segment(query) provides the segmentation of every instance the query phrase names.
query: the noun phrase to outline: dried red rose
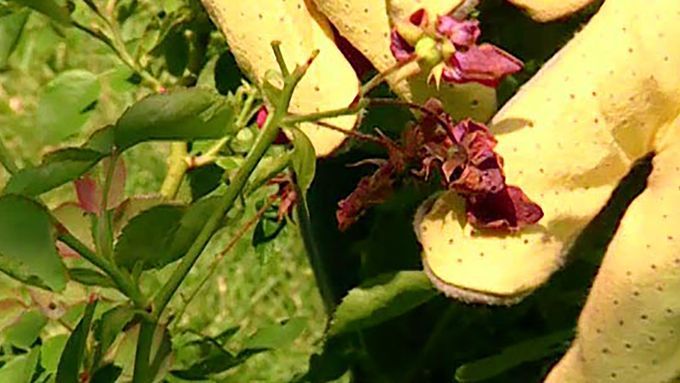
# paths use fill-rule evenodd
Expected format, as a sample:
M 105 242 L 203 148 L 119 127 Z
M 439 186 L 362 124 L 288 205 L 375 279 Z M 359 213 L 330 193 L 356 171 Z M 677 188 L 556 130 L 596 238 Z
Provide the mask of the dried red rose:
M 390 156 L 374 174 L 361 179 L 356 189 L 345 199 L 341 201 L 336 214 L 340 230 L 345 230 L 352 224 L 369 208 L 386 200 L 391 194 L 395 184 L 400 178 L 410 175 L 418 179 L 427 180 L 435 172 L 440 174 L 443 186 L 465 197 L 468 222 L 477 229 L 489 229 L 511 232 L 537 222 L 543 215 L 541 208 L 527 197 L 519 187 L 506 185 L 502 157 L 495 152 L 496 140 L 487 127 L 468 119 L 455 124 L 437 100 L 430 100 L 424 105 L 429 112 L 417 123 L 406 128 L 399 143 L 382 136 L 382 140 Z
M 271 179 L 268 184 L 278 186 L 278 192 L 271 197 L 272 198 L 279 201 L 277 217 L 280 222 L 286 217 L 292 216 L 293 210 L 298 201 L 297 189 L 295 187 L 294 182 L 291 176 L 282 174 Z

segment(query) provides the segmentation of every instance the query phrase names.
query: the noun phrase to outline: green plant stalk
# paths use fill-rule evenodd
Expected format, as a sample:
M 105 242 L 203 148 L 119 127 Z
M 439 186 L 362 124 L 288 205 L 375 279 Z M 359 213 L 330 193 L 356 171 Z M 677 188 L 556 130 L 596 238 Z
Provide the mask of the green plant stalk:
M 336 298 L 321 255 L 313 235 L 312 224 L 306 200 L 303 193 L 298 188 L 297 193 L 299 199 L 295 210 L 299 228 L 310 264 L 327 314 L 332 314 L 336 306 Z
M 273 203 L 273 199 L 269 198 L 266 202 L 256 213 L 253 217 L 246 222 L 233 236 L 225 247 L 213 260 L 208 267 L 206 273 L 183 304 L 180 310 L 178 310 L 174 320 L 176 329 L 188 306 L 214 274 L 219 264 L 238 242 L 261 218 Z
M 194 158 L 191 162 L 191 166 L 193 168 L 207 165 L 215 162 L 221 150 L 229 141 L 232 137 L 224 137 L 212 146 L 206 153 Z M 238 116 L 235 123 L 236 130 L 239 130 L 245 127 L 252 113 L 253 106 L 256 96 L 256 92 L 250 92 L 248 95 Z
M 289 125 L 293 125 L 305 122 L 315 122 L 319 120 L 354 114 L 358 113 L 368 105 L 368 101 L 362 98 L 351 106 L 342 108 L 303 115 L 293 115 L 284 119 L 284 124 Z
M 14 174 L 19 170 L 16 164 L 9 154 L 9 152 L 3 142 L 0 138 L 0 163 L 10 174 Z
M 147 300 L 135 284 L 118 269 L 113 267 L 105 260 L 99 257 L 84 244 L 69 232 L 61 232 L 58 237 L 59 240 L 67 245 L 88 261 L 110 277 L 122 293 L 132 300 L 136 307 L 143 309 L 147 307 Z
M 215 211 L 209 218 L 187 253 L 168 280 L 159 292 L 154 301 L 154 311 L 158 318 L 182 282 L 219 226 L 223 217 L 231 207 L 244 187 L 250 175 L 278 135 L 282 121 L 287 113 L 293 91 L 316 55 L 314 55 L 306 65 L 297 68 L 286 80 L 282 92 L 280 104 L 275 106 L 274 113 L 270 114 L 259 136 L 227 189 Z M 273 44 L 275 51 L 279 51 L 278 45 Z
M 260 134 L 231 183 L 222 197 L 218 206 L 206 222 L 190 248 L 170 277 L 162 287 L 154 300 L 152 315 L 158 321 L 171 299 L 194 265 L 212 237 L 219 227 L 222 219 L 236 200 L 244 187 L 250 175 L 278 135 L 281 123 L 287 112 L 295 88 L 318 53 L 317 50 L 304 66 L 299 67 L 285 80 L 279 104 L 275 106 L 274 112 L 270 114 Z M 144 327 L 155 327 L 155 323 L 144 320 L 141 326 L 137 346 L 133 378 L 133 383 L 146 383 L 144 379 L 149 367 L 149 351 L 151 347 L 152 337 L 142 336 Z M 280 55 L 279 43 L 273 41 L 272 46 L 276 54 Z M 287 71 L 284 65 L 281 72 Z
M 185 174 L 188 169 L 189 165 L 186 159 L 188 155 L 187 146 L 186 142 L 176 142 L 171 144 L 168 171 L 161 187 L 160 193 L 163 199 L 174 199 L 178 192 Z
M 137 347 L 136 349 L 132 383 L 143 383 L 150 382 L 152 377 L 146 376 L 150 374 L 149 367 L 149 362 L 151 351 L 151 346 L 153 342 L 153 338 L 155 329 L 155 322 L 146 319 L 142 319 L 140 326 L 137 342 Z

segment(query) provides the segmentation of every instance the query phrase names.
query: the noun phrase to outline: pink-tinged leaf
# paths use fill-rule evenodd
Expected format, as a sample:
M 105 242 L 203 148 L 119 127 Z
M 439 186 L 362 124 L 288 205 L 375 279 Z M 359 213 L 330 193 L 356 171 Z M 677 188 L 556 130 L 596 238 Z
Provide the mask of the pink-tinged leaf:
M 102 194 L 96 181 L 88 175 L 75 181 L 74 182 L 79 206 L 86 212 L 94 214 L 98 214 L 100 210 Z
M 120 205 L 125 200 L 125 187 L 127 174 L 124 160 L 122 156 L 118 156 L 113 173 L 107 199 L 107 209 L 113 209 Z M 103 160 L 103 170 L 104 174 L 108 174 L 111 163 L 110 157 Z
M 67 259 L 70 258 L 78 258 L 79 254 L 67 245 L 60 241 L 57 241 L 56 244 L 57 250 L 60 256 Z
M 447 82 L 460 83 L 476 82 L 491 87 L 496 87 L 503 78 L 509 75 L 520 71 L 524 67 L 521 61 L 508 53 L 490 44 L 483 44 L 478 46 L 474 45 L 464 51 L 456 51 L 450 59 L 447 65 L 442 72 L 442 79 Z

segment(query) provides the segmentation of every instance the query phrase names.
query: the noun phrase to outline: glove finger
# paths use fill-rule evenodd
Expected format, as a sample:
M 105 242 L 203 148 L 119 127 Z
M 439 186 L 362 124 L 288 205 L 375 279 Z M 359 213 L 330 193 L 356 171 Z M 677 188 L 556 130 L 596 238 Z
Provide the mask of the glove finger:
M 463 203 L 455 197 L 447 195 L 424 205 L 416 222 L 416 229 L 423 248 L 424 263 L 434 282 L 448 294 L 462 299 L 491 303 L 513 303 L 539 286 L 563 263 L 564 256 L 577 235 L 606 203 L 612 192 L 633 162 L 653 149 L 652 142 L 657 132 L 668 126 L 678 114 L 680 107 L 680 77 L 676 74 L 680 63 L 680 26 L 678 22 L 679 2 L 671 0 L 643 3 L 633 0 L 609 0 L 581 32 L 544 66 L 494 118 L 492 129 L 500 140 L 496 151 L 504 157 L 508 184 L 521 186 L 530 198 L 541 205 L 546 214 L 538 226 L 506 236 L 480 234 L 467 225 Z
M 268 70 L 279 70 L 270 43 L 275 40 L 281 41 L 281 49 L 289 67 L 306 62 L 315 49 L 319 49 L 319 54 L 296 89 L 291 102 L 291 111 L 295 113 L 308 113 L 345 107 L 350 105 L 358 93 L 359 81 L 352 67 L 335 45 L 331 28 L 326 19 L 315 9 L 311 1 L 297 0 L 261 0 L 257 5 L 246 1 L 220 0 L 204 0 L 207 9 L 224 34 L 231 49 L 240 67 L 256 82 L 261 84 Z M 333 152 L 346 139 L 344 134 L 326 129 L 311 123 L 303 123 L 300 128 L 307 134 L 315 149 L 318 156 L 324 156 Z M 342 116 L 326 121 L 344 129 L 352 130 L 356 121 L 357 116 Z
M 391 29 L 386 0 L 315 0 L 320 11 L 325 14 L 342 35 L 368 59 L 378 71 L 383 72 L 393 67 L 397 63 L 390 50 L 390 35 Z M 427 85 L 427 74 L 423 73 L 411 78 L 407 81 L 403 80 L 397 82 L 394 76 L 390 76 L 387 80 L 393 91 L 405 100 L 421 103 L 432 97 L 436 97 L 441 100 L 446 110 L 455 118 L 471 117 L 479 121 L 487 121 L 496 110 L 495 89 L 477 84 L 466 84 L 460 85 L 442 84 L 438 91 L 434 86 Z M 459 1 L 448 1 L 438 0 L 425 3 L 455 4 Z M 417 1 L 411 0 L 400 2 L 411 4 L 409 8 L 413 8 Z
M 673 136 L 667 136 L 653 162 L 654 169 L 648 181 L 648 188 L 635 200 L 626 213 L 614 238 L 609 247 L 579 320 L 577 337 L 568 353 L 551 372 L 546 381 L 558 383 L 603 382 L 631 383 L 638 382 L 667 382 L 680 377 L 680 300 L 680 223 L 680 209 L 677 205 L 680 200 L 680 119 L 677 119 Z
M 593 2 L 595 0 L 508 0 L 508 1 L 524 10 L 535 20 L 541 22 L 547 22 L 566 17 L 581 10 L 582 9 Z

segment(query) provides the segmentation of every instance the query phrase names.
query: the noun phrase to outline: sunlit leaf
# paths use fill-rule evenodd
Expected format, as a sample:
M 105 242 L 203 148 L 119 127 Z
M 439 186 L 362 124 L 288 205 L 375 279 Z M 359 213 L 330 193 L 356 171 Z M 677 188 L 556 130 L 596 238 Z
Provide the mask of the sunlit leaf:
M 46 339 L 43 343 L 40 349 L 40 365 L 49 373 L 53 373 L 57 370 L 60 357 L 65 347 L 68 338 L 68 334 L 62 334 Z
M 5 333 L 5 338 L 8 343 L 16 347 L 29 350 L 38 338 L 42 330 L 47 323 L 47 319 L 38 309 L 34 309 L 25 312 L 14 325 L 10 326 Z
M 72 268 L 68 270 L 68 272 L 71 279 L 77 282 L 87 286 L 95 286 L 113 288 L 116 286 L 111 279 L 107 276 L 101 273 L 91 269 L 83 268 Z
M 4 69 L 7 65 L 7 61 L 14 50 L 28 18 L 29 12 L 27 11 L 21 11 L 8 14 L 0 17 L 0 69 Z
M 117 264 L 131 270 L 137 262 L 141 262 L 145 270 L 161 264 L 161 258 L 168 256 L 163 251 L 165 241 L 173 236 L 185 211 L 185 207 L 174 205 L 159 205 L 145 211 L 134 217 L 123 229 L 114 249 L 114 258 Z
M 105 156 L 102 153 L 88 149 L 74 148 L 67 148 L 50 153 L 45 156 L 41 164 L 34 167 L 29 167 L 22 169 L 11 177 L 6 186 L 4 192 L 8 193 L 23 194 L 31 196 L 36 196 L 76 179 L 84 174 L 101 160 Z
M 10 0 L 22 5 L 23 5 L 43 14 L 60 23 L 65 24 L 71 24 L 71 18 L 68 9 L 59 5 L 55 0 Z
M 67 282 L 66 270 L 57 252 L 51 220 L 49 213 L 43 206 L 36 202 L 27 198 L 15 195 L 5 195 L 0 198 L 0 270 L 5 273 L 24 282 L 58 291 L 63 290 Z
M 248 349 L 261 349 L 265 350 L 276 349 L 284 349 L 292 344 L 300 335 L 306 327 L 306 321 L 302 318 L 291 318 L 280 323 L 258 329 L 256 333 L 246 341 L 245 346 Z
M 37 113 L 37 130 L 42 135 L 44 144 L 56 144 L 71 136 L 78 134 L 90 115 L 90 107 L 98 100 L 100 93 L 100 84 L 96 75 L 85 70 L 77 69 L 63 72 L 48 83 L 39 101 Z
M 24 354 L 13 358 L 0 368 L 0 382 L 25 383 L 30 383 L 38 362 L 40 353 L 40 348 L 34 348 L 28 354 Z
M 375 278 L 364 283 L 360 286 L 351 290 L 343 299 L 341 303 L 337 308 L 328 331 L 328 336 L 334 336 L 371 327 L 401 315 L 426 302 L 438 294 L 425 274 L 419 271 L 402 271 L 396 273 L 386 274 Z
M 300 129 L 292 129 L 294 149 L 291 160 L 296 177 L 296 181 L 298 186 L 303 193 L 307 191 L 313 182 L 316 166 L 316 154 L 313 145 L 307 136 Z
M 156 94 L 143 99 L 132 106 L 124 113 L 117 123 L 115 129 L 115 142 L 118 148 L 122 150 L 141 142 L 155 140 L 189 140 L 212 139 L 220 138 L 233 132 L 235 115 L 233 106 L 224 99 L 212 91 L 198 88 L 178 89 L 165 94 Z

